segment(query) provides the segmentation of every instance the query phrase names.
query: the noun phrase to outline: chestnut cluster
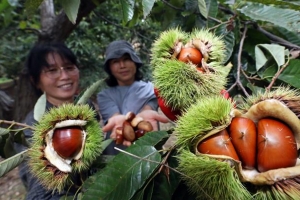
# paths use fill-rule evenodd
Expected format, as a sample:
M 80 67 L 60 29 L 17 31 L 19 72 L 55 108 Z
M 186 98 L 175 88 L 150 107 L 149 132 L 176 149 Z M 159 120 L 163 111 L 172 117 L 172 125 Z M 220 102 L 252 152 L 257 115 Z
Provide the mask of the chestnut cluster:
M 141 117 L 136 116 L 133 112 L 128 112 L 126 115 L 125 120 L 123 123 L 122 127 L 117 127 L 116 130 L 116 144 L 122 144 L 124 140 L 125 139 L 131 142 L 135 141 L 137 138 L 141 137 L 148 132 L 149 132 L 153 130 L 152 124 L 148 121 L 146 121 Z
M 265 118 L 261 119 L 255 124 L 251 119 L 242 117 L 235 117 L 227 128 L 203 140 L 198 144 L 197 149 L 200 153 L 218 155 L 225 155 L 241 162 L 243 169 L 250 169 L 248 170 L 256 169 L 260 172 L 264 172 L 269 170 L 290 167 L 295 166 L 298 157 L 296 140 L 291 129 L 283 122 L 273 118 Z

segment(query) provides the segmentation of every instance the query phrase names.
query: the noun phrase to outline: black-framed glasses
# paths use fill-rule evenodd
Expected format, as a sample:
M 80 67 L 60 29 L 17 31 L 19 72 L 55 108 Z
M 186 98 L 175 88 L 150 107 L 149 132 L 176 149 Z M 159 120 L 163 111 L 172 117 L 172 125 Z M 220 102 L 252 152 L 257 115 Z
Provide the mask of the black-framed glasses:
M 69 65 L 65 67 L 53 67 L 47 68 L 44 70 L 43 71 L 48 78 L 55 79 L 61 76 L 62 70 L 66 71 L 64 72 L 71 76 L 76 75 L 77 75 L 79 71 L 77 67 L 74 65 Z

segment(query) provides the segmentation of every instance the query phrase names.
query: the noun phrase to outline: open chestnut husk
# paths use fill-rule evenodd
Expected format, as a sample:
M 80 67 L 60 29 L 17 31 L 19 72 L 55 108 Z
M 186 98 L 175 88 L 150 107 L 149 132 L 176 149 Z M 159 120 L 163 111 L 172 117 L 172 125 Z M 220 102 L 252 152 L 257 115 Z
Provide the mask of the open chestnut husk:
M 233 102 L 224 100 L 215 96 L 202 99 L 198 102 L 190 107 L 178 121 L 175 130 L 177 139 L 176 143 L 180 150 L 178 169 L 188 177 L 193 177 L 193 181 L 187 178 L 183 178 L 190 189 L 200 197 L 216 199 L 264 199 L 268 200 L 279 199 L 300 199 L 300 168 L 298 154 L 300 139 L 300 125 L 299 120 L 300 96 L 298 92 L 287 88 L 279 88 L 273 91 L 264 93 L 257 96 L 249 97 L 250 100 L 237 109 Z M 198 148 L 202 144 L 210 138 L 224 130 L 227 130 L 230 136 L 230 140 L 234 147 L 230 149 L 237 153 L 239 160 L 231 156 L 226 155 L 221 152 L 210 154 Z M 195 187 L 195 183 L 201 185 L 201 189 Z M 219 146 L 208 147 L 213 149 Z M 225 139 L 219 141 L 221 144 Z M 218 192 L 223 190 L 222 194 Z
M 95 117 L 96 112 L 87 105 L 81 105 L 65 104 L 59 107 L 54 107 L 49 110 L 34 127 L 32 147 L 28 152 L 29 159 L 28 160 L 29 169 L 34 176 L 37 177 L 41 184 L 48 190 L 56 190 L 60 193 L 65 187 L 69 187 L 72 183 L 72 172 L 79 173 L 87 169 L 96 158 L 102 151 L 101 145 L 103 138 L 103 134 L 98 122 Z

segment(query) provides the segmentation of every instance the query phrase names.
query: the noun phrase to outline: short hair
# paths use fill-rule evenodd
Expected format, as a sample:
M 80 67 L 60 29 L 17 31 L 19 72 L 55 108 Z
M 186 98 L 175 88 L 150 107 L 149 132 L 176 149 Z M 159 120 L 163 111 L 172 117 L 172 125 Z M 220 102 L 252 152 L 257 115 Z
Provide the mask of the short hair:
M 44 67 L 48 67 L 49 65 L 46 59 L 47 55 L 50 53 L 56 53 L 62 57 L 64 59 L 66 59 L 76 66 L 78 66 L 77 58 L 76 57 L 74 53 L 63 43 L 52 42 L 48 42 L 46 43 L 39 43 L 35 44 L 33 48 L 30 51 L 25 64 L 25 68 L 26 72 L 29 76 L 31 78 L 32 84 L 36 87 L 40 80 L 40 75 Z

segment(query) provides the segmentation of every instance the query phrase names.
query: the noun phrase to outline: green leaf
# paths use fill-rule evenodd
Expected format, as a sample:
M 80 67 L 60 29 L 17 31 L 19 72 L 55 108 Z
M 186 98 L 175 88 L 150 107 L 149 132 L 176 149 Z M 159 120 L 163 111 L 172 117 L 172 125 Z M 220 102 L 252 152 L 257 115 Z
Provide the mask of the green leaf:
M 103 82 L 103 80 L 99 80 L 97 81 L 91 85 L 88 89 L 86 89 L 79 99 L 74 102 L 78 102 L 75 104 L 85 104 L 92 95 L 96 93 L 99 89 L 100 85 L 101 86 Z
M 198 7 L 200 12 L 203 17 L 205 17 L 206 20 L 208 16 L 208 10 L 207 12 L 206 4 L 205 0 L 198 0 Z
M 34 107 L 34 119 L 37 121 L 39 121 L 45 112 L 46 108 L 46 95 L 44 94 L 40 96 L 36 103 Z
M 235 37 L 234 32 L 230 31 L 227 31 L 226 26 L 227 25 L 222 25 L 218 27 L 215 33 L 222 38 L 225 43 L 225 48 L 226 48 L 225 52 L 226 56 L 224 60 L 224 63 L 226 63 L 230 58 L 233 52 L 235 44 Z
M 124 25 L 129 21 L 131 20 L 134 14 L 134 5 L 135 1 L 133 0 L 120 0 L 122 13 L 123 19 L 123 23 Z
M 106 139 L 108 140 L 104 140 L 101 144 L 101 147 L 103 150 L 107 148 L 108 145 L 109 147 L 109 144 L 114 140 L 112 139 Z
M 19 26 L 20 29 L 24 29 L 28 26 L 27 25 L 26 21 L 20 21 Z
M 2 136 L 8 134 L 10 131 L 8 129 L 2 128 L 0 126 L 0 136 Z
M 146 145 L 155 146 L 159 143 L 164 139 L 168 137 L 170 135 L 165 131 L 153 131 L 155 132 L 150 132 L 146 134 L 142 137 L 140 137 L 136 142 L 135 140 L 135 145 L 141 146 Z
M 272 6 L 265 5 L 256 3 L 250 3 L 248 2 L 242 5 L 244 6 L 238 10 L 242 13 L 249 17 L 253 20 L 270 22 L 271 23 L 278 26 L 283 27 L 293 32 L 300 32 L 299 19 L 300 12 L 298 11 L 288 9 L 284 9 Z
M 2 13 L 11 6 L 8 2 L 9 1 L 3 0 L 5 1 L 1 1 L 0 4 L 0 12 Z
M 274 58 L 276 62 L 278 67 L 282 66 L 285 62 L 285 48 L 282 46 L 275 44 L 260 44 L 255 46 L 255 50 L 256 66 L 257 71 L 258 71 L 265 65 L 269 58 L 267 57 L 270 57 L 265 54 L 266 51 Z
M 23 151 L 9 158 L 4 160 L 5 161 L 0 162 L 0 177 L 1 177 L 16 167 L 24 160 L 25 156 L 25 153 L 29 150 L 24 150 L 26 151 Z
M 290 60 L 289 64 L 283 72 L 279 75 L 278 79 L 283 81 L 288 84 L 299 89 L 300 89 L 300 66 L 300 60 L 296 59 L 292 59 L 294 60 Z
M 155 2 L 155 0 L 142 0 L 143 10 L 143 15 L 145 19 L 147 16 L 148 16 L 152 9 Z
M 96 174 L 96 180 L 94 184 L 88 188 L 87 192 L 83 195 L 83 199 L 125 199 L 129 199 L 143 186 L 145 182 L 157 167 L 161 161 L 161 155 L 154 147 L 150 146 L 140 146 L 132 145 L 126 150 L 131 156 L 124 153 L 120 153 L 110 162 L 108 164 L 105 168 Z M 131 155 L 139 157 L 137 158 Z
M 60 3 L 62 5 L 63 9 L 71 22 L 74 24 L 76 24 L 76 21 L 79 7 L 80 3 L 80 0 L 61 0 Z
M 26 14 L 30 16 L 34 14 L 36 12 L 37 12 L 39 7 L 43 1 L 44 0 L 26 0 L 25 3 L 25 8 Z
M 290 1 L 292 0 L 287 1 L 277 0 L 246 0 L 249 2 L 254 2 L 266 4 L 273 6 L 281 6 L 286 8 L 290 8 L 296 10 L 300 10 L 300 2 L 297 0 L 294 2 Z

